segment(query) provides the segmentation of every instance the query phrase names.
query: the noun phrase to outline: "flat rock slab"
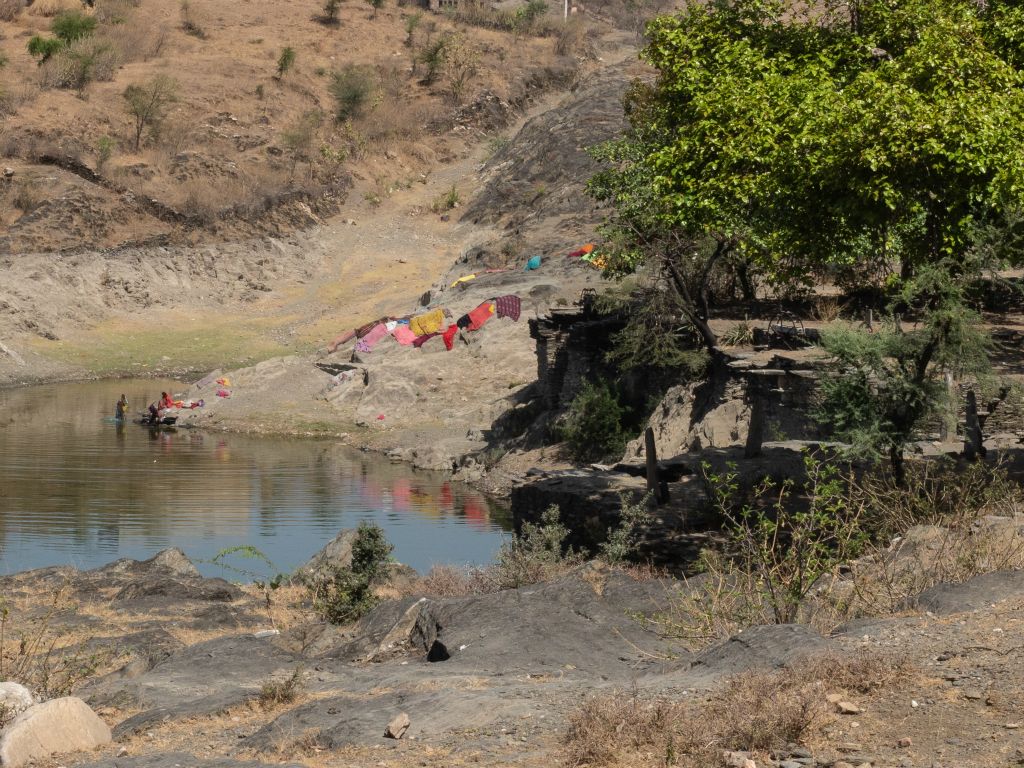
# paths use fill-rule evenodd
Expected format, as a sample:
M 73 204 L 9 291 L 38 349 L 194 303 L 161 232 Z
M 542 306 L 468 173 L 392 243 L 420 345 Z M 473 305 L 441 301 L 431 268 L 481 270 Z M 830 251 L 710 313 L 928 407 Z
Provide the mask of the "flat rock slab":
M 258 693 L 262 684 L 278 672 L 290 672 L 301 660 L 290 652 L 279 647 L 272 638 L 255 638 L 251 634 L 217 639 L 191 646 L 160 661 L 150 670 L 131 678 L 114 674 L 85 687 L 82 692 L 93 705 L 107 705 L 141 707 L 144 711 L 117 725 L 114 730 L 115 738 L 134 732 L 158 721 L 214 713 L 242 702 Z
M 315 651 L 322 658 L 357 661 L 378 657 L 386 645 L 405 650 L 407 660 L 439 662 L 436 675 L 471 672 L 476 674 L 561 673 L 572 670 L 575 677 L 630 680 L 652 664 L 651 659 L 665 650 L 664 642 L 636 619 L 637 614 L 649 615 L 666 608 L 673 592 L 663 581 L 638 582 L 622 574 L 586 568 L 549 583 L 469 597 L 421 601 L 408 600 L 381 606 L 364 619 L 347 641 L 341 636 L 333 649 L 319 643 Z
M 396 740 L 385 736 L 386 727 L 401 713 L 408 713 L 410 724 L 402 738 L 426 742 L 438 741 L 460 732 L 477 732 L 506 723 L 521 722 L 523 718 L 543 713 L 534 683 L 532 692 L 526 685 L 479 690 L 447 690 L 408 692 L 392 692 L 369 698 L 342 697 L 316 700 L 288 711 L 247 739 L 244 745 L 266 752 L 288 751 L 288 740 L 310 731 L 318 731 L 318 744 L 327 749 L 337 749 L 354 745 L 396 745 Z
M 916 602 L 920 609 L 940 615 L 945 615 L 982 609 L 1004 600 L 1024 595 L 1024 571 L 997 571 L 980 575 L 960 584 L 940 584 L 926 590 L 919 595 Z
M 111 730 L 82 700 L 75 697 L 63 697 L 30 707 L 7 726 L 0 735 L 0 764 L 5 768 L 18 768 L 56 753 L 74 752 L 92 749 L 111 741 Z
M 225 758 L 215 759 L 202 759 L 187 753 L 177 752 L 168 752 L 138 756 L 129 756 L 106 759 L 80 766 L 79 768 L 266 768 L 267 764 L 254 761 L 237 761 Z M 274 763 L 274 768 L 306 768 L 300 764 L 284 763 Z
M 791 624 L 753 626 L 727 640 L 700 653 L 694 660 L 688 675 L 694 679 L 710 682 L 756 668 L 778 668 L 806 656 L 825 651 L 829 642 L 816 631 L 808 626 Z

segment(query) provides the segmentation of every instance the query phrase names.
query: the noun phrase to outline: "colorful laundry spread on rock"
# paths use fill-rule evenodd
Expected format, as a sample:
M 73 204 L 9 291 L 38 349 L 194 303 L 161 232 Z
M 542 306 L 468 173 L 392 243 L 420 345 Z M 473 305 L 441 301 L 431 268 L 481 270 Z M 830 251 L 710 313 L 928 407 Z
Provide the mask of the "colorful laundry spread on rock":
M 421 336 L 439 332 L 445 323 L 444 311 L 439 308 L 428 313 L 411 318 L 409 324 L 410 330 L 417 336 Z

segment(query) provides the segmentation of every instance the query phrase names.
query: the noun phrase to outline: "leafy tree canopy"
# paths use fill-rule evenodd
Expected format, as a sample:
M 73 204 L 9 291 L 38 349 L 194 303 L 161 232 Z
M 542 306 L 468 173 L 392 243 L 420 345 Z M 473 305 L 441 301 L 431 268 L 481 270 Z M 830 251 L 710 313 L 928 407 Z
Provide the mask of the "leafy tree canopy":
M 979 221 L 991 221 L 1020 206 L 1024 195 L 1024 76 L 1024 14 L 1012 4 L 948 0 L 909 0 L 895 4 L 877 0 L 831 6 L 815 12 L 788 0 L 716 0 L 652 22 L 643 58 L 659 71 L 654 84 L 636 83 L 626 100 L 632 129 L 624 140 L 606 146 L 597 153 L 613 166 L 591 183 L 596 195 L 615 204 L 618 226 L 632 232 L 635 242 L 650 242 L 653 234 L 667 231 L 715 240 L 757 259 L 763 273 L 773 279 L 800 276 L 824 267 L 880 262 L 908 276 L 922 265 L 964 252 Z M 624 253 L 615 268 L 627 270 L 650 255 L 638 250 Z

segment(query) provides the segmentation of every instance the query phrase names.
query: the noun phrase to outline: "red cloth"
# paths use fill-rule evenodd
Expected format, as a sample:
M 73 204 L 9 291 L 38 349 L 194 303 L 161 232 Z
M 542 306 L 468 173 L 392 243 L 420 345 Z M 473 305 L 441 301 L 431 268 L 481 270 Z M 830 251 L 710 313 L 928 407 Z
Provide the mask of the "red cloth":
M 452 350 L 453 346 L 453 340 L 455 335 L 459 329 L 456 324 L 450 324 L 443 334 L 443 340 L 447 350 Z
M 592 243 L 588 243 L 577 250 L 569 254 L 566 256 L 570 258 L 577 257 L 581 257 L 584 255 L 590 254 L 594 249 L 595 245 Z
M 432 333 L 430 334 L 422 335 L 414 339 L 412 343 L 414 347 L 419 348 L 427 341 L 437 336 L 442 335 L 439 333 Z
M 494 315 L 495 309 L 494 303 L 490 301 L 485 301 L 469 313 L 470 324 L 467 330 L 476 331 L 481 327 Z
M 165 409 L 177 407 L 175 402 L 170 396 L 165 394 L 162 398 L 159 405 L 160 409 Z

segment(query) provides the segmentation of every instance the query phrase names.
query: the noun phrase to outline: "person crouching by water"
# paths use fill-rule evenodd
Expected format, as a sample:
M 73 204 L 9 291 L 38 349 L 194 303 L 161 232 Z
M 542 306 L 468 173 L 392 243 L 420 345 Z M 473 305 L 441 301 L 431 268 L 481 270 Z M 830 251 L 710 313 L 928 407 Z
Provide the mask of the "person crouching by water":
M 128 406 L 128 402 L 125 394 L 122 394 L 115 407 L 115 420 L 120 421 L 125 421 Z
M 155 403 L 150 404 L 149 409 L 149 423 L 154 424 L 160 423 L 166 411 L 170 409 L 178 406 L 167 392 L 162 392 L 160 400 Z
M 163 411 L 169 409 L 175 408 L 178 406 L 175 402 L 167 392 L 161 392 L 161 399 L 159 405 L 160 410 Z

